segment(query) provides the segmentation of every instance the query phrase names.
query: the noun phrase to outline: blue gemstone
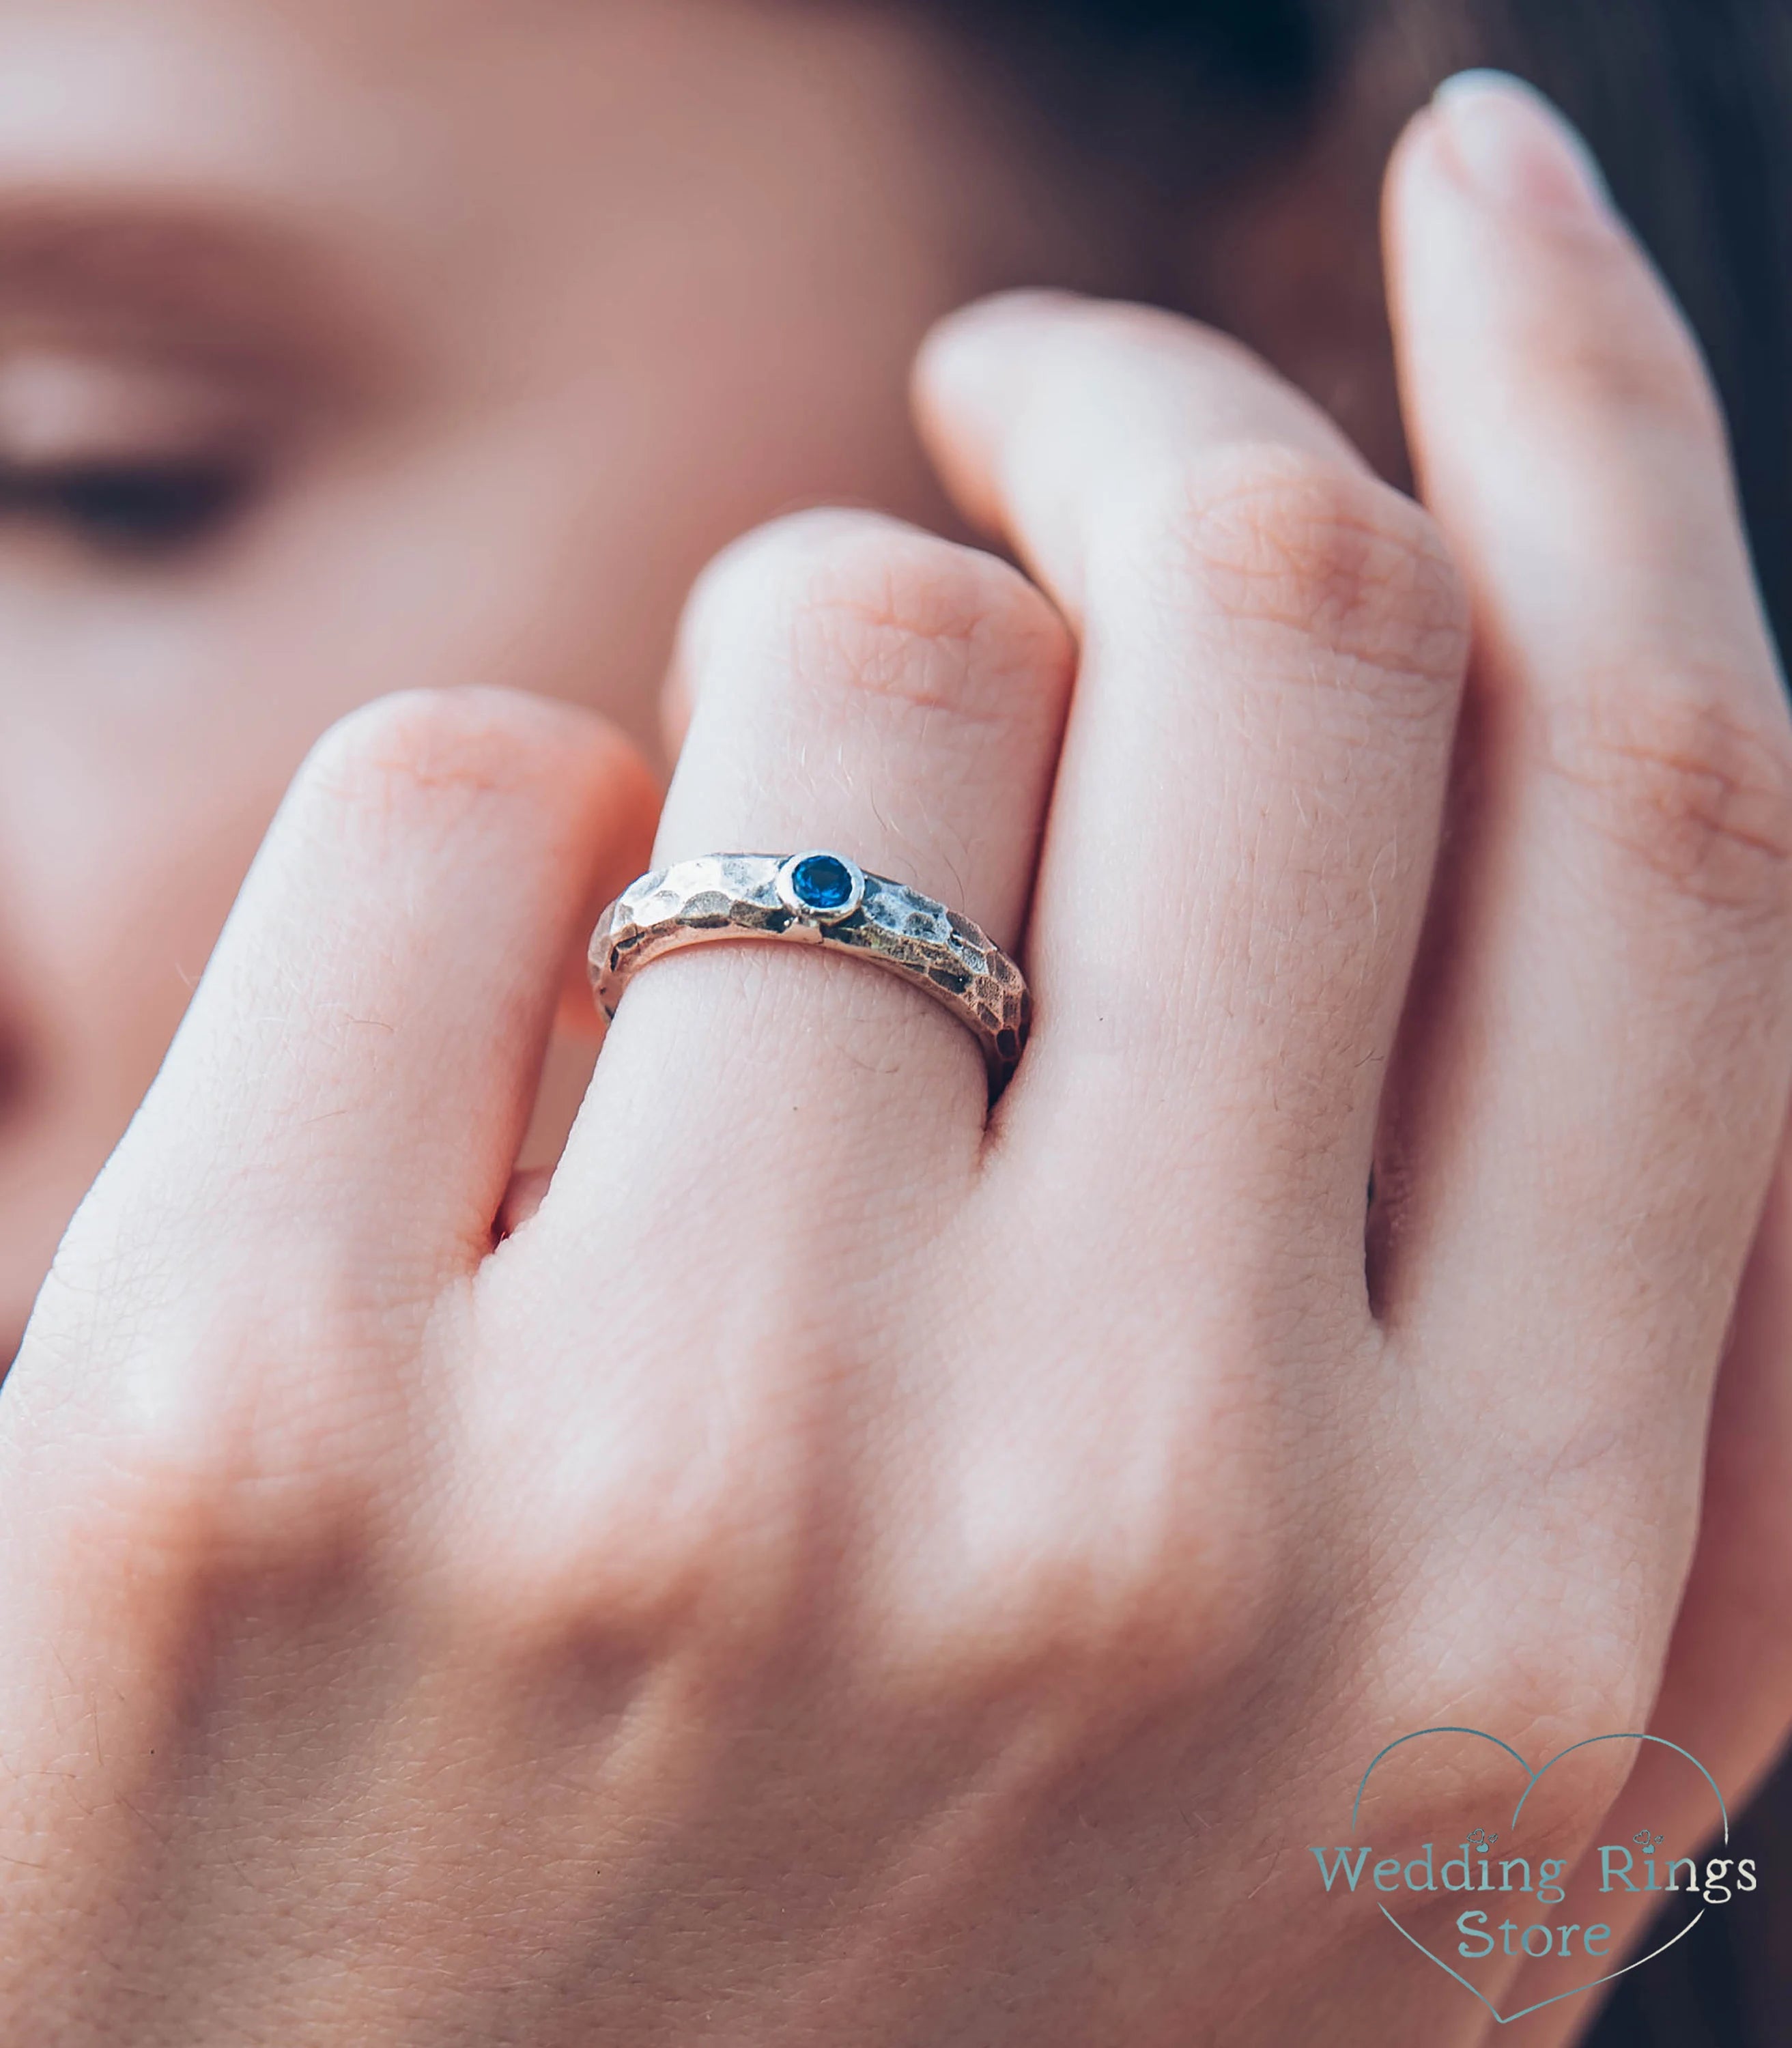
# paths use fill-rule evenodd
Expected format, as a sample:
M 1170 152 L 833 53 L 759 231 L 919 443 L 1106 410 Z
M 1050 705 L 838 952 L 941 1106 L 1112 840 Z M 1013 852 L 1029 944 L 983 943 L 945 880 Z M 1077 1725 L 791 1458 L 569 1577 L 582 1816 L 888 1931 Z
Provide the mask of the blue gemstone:
M 852 875 L 843 862 L 828 855 L 812 855 L 800 860 L 791 872 L 790 887 L 796 898 L 808 908 L 820 912 L 840 910 L 851 900 L 854 887 Z

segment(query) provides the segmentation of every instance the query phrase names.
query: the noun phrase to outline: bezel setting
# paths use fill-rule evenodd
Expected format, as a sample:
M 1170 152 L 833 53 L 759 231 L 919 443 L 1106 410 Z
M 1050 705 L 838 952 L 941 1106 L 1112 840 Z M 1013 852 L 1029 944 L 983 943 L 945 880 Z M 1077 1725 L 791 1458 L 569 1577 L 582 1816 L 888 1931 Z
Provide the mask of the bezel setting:
M 837 924 L 854 915 L 863 902 L 867 884 L 865 871 L 848 858 L 830 849 L 813 849 L 789 857 L 778 867 L 775 885 L 779 900 L 793 915 L 805 922 L 826 925 Z M 798 886 L 798 875 L 811 863 L 827 863 L 838 868 L 845 876 L 849 885 L 847 894 L 837 904 L 819 902 L 805 895 Z

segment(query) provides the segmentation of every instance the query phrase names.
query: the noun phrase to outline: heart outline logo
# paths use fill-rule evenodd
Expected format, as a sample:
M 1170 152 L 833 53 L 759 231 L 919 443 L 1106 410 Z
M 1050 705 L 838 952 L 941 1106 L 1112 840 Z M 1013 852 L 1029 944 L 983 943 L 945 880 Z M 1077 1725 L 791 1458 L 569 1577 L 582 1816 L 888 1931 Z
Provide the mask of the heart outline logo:
M 1513 1759 L 1527 1780 L 1508 1824 L 1515 1831 L 1532 1792 L 1557 1763 L 1581 1751 L 1606 1742 L 1646 1743 L 1669 1750 L 1694 1766 L 1710 1788 L 1720 1818 L 1722 1844 L 1728 1846 L 1731 1830 L 1727 1805 L 1712 1775 L 1692 1753 L 1665 1738 L 1643 1733 L 1613 1733 L 1586 1739 L 1563 1748 L 1535 1770 L 1513 1746 L 1481 1729 L 1456 1726 L 1442 1726 L 1418 1730 L 1390 1744 L 1371 1760 L 1360 1783 L 1352 1811 L 1352 1835 L 1357 1834 L 1363 1798 L 1375 1771 L 1387 1756 L 1406 1744 L 1433 1735 L 1471 1736 L 1493 1744 Z M 1405 1940 L 1481 2003 L 1497 2025 L 1507 2025 L 1569 1998 L 1579 1996 L 1642 1967 L 1678 1943 L 1699 1924 L 1708 1908 L 1701 1903 L 1699 1911 L 1678 1933 L 1647 1954 L 1586 1983 L 1551 1996 L 1509 2015 L 1501 2013 L 1484 1993 L 1418 1940 L 1384 1904 L 1378 1910 Z

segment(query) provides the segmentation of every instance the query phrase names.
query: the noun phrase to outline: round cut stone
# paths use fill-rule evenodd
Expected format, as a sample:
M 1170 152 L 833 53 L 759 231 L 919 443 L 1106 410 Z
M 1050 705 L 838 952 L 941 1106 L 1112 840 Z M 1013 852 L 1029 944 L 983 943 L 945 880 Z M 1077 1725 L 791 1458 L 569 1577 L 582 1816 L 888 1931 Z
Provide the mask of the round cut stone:
M 798 901 L 809 909 L 823 913 L 840 910 L 851 900 L 855 886 L 851 875 L 843 862 L 831 855 L 819 853 L 803 858 L 790 872 L 789 887 Z

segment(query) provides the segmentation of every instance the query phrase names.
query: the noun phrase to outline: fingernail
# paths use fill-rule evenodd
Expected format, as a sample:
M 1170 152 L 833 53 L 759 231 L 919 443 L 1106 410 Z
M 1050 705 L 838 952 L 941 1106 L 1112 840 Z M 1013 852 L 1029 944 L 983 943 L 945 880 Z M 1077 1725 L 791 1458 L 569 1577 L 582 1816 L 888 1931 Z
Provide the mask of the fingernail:
M 1452 76 L 1438 88 L 1433 103 L 1460 173 L 1475 189 L 1498 203 L 1589 220 L 1610 215 L 1610 190 L 1592 150 L 1581 134 L 1540 91 L 1513 75 L 1491 70 L 1471 70 Z

